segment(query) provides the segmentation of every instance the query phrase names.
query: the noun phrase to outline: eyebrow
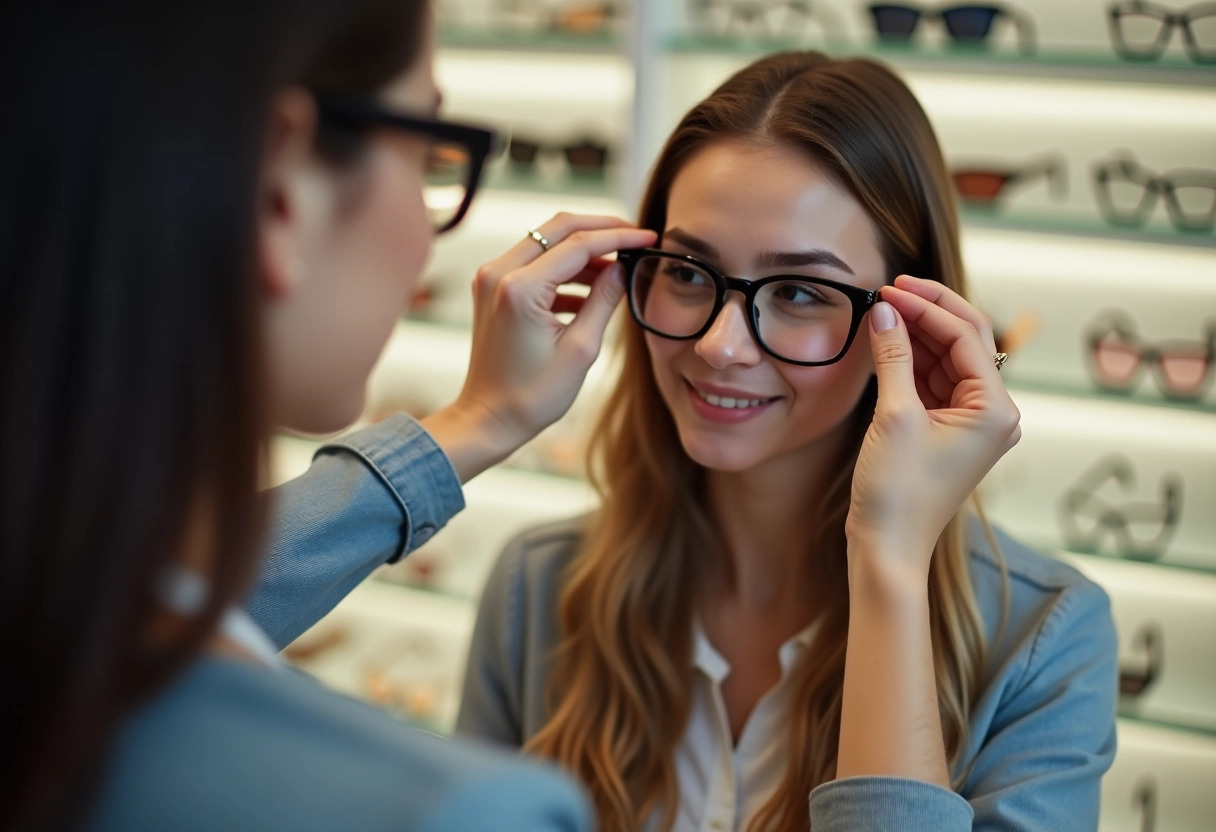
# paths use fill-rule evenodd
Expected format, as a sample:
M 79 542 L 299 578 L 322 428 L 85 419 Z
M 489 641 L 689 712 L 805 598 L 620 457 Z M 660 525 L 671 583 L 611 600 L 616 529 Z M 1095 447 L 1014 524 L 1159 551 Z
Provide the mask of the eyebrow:
M 826 266 L 853 275 L 854 271 L 843 260 L 833 253 L 824 249 L 817 248 L 804 250 L 780 252 L 774 251 L 763 252 L 757 257 L 756 267 L 761 269 L 802 267 L 807 266 Z M 664 231 L 664 238 L 672 240 L 712 260 L 721 260 L 720 253 L 714 246 L 698 237 L 677 227 Z

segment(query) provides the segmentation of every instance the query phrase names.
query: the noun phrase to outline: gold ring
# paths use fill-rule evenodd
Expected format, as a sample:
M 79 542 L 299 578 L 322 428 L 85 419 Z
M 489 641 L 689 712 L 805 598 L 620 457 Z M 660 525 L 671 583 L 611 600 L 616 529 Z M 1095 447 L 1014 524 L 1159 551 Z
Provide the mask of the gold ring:
M 551 245 L 547 239 L 536 229 L 529 229 L 527 236 L 541 246 L 543 250 L 547 252 L 551 247 Z
M 998 352 L 992 357 L 997 370 L 999 371 L 1009 358 L 1008 354 L 1004 352 Z

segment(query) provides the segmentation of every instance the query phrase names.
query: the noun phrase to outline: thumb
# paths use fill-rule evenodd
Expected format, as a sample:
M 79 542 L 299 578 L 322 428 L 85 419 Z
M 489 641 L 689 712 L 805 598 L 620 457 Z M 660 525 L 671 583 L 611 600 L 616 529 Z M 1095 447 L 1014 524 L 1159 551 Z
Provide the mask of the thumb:
M 565 337 L 575 342 L 589 345 L 594 344 L 596 355 L 603 340 L 605 332 L 613 313 L 624 293 L 623 268 L 619 263 L 612 263 L 599 274 L 592 283 L 591 289 L 574 319 L 567 328 Z
M 871 309 L 869 333 L 878 386 L 877 408 L 897 407 L 912 402 L 919 402 L 913 371 L 913 353 L 906 325 L 896 309 L 886 301 L 880 301 Z

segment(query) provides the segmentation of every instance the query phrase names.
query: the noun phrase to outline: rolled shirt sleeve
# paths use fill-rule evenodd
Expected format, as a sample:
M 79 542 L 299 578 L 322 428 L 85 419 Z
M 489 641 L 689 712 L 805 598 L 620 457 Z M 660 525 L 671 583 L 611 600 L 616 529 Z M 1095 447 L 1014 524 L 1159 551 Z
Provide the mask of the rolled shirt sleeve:
M 305 474 L 268 492 L 271 506 L 267 537 L 257 580 L 245 608 L 280 649 L 315 623 L 379 566 L 393 562 L 425 543 L 465 506 L 461 484 L 447 456 L 415 419 L 399 414 L 366 429 L 343 436 L 320 447 Z

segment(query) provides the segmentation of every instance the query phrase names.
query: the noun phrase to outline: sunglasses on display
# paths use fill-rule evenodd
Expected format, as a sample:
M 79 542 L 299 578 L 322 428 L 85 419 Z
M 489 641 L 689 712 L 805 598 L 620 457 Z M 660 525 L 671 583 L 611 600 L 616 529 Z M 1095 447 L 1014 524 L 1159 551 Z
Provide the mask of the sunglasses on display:
M 1208 324 L 1205 340 L 1172 340 L 1148 343 L 1141 339 L 1130 316 L 1118 310 L 1106 313 L 1090 325 L 1086 338 L 1091 376 L 1095 383 L 1104 390 L 1125 394 L 1132 392 L 1147 366 L 1151 369 L 1159 391 L 1167 398 L 1183 401 L 1194 401 L 1202 395 L 1211 375 L 1216 353 L 1216 322 Z
M 935 9 L 906 5 L 874 4 L 868 6 L 875 30 L 881 41 L 888 43 L 908 43 L 923 19 L 940 19 L 953 44 L 973 46 L 986 45 L 996 22 L 1002 19 L 1010 21 L 1017 29 L 1020 49 L 1024 52 L 1034 51 L 1034 26 L 1029 16 L 1005 6 L 989 5 L 961 5 Z
M 1159 59 L 1164 53 L 1175 27 L 1180 30 L 1186 53 L 1194 63 L 1216 63 L 1216 2 L 1200 3 L 1177 11 L 1145 0 L 1131 0 L 1108 5 L 1108 26 L 1115 51 L 1122 58 L 1132 61 L 1150 61 Z
M 550 145 L 522 137 L 512 136 L 508 145 L 507 154 L 513 167 L 520 172 L 530 172 L 534 170 L 537 159 L 547 155 L 560 155 L 573 174 L 584 176 L 598 176 L 604 173 L 610 157 L 610 150 L 607 144 L 590 139 L 584 139 L 574 143 Z
M 1149 623 L 1140 627 L 1132 643 L 1141 648 L 1144 656 L 1143 662 L 1130 667 L 1120 662 L 1119 673 L 1119 691 L 1121 696 L 1131 698 L 1140 697 L 1159 677 L 1163 663 L 1163 637 L 1159 627 L 1154 623 Z
M 1178 230 L 1192 232 L 1212 231 L 1216 226 L 1216 170 L 1198 169 L 1178 169 L 1159 175 L 1138 163 L 1130 154 L 1120 151 L 1109 160 L 1093 165 L 1092 172 L 1095 194 L 1100 210 L 1108 223 L 1124 227 L 1139 227 L 1148 222 L 1159 196 L 1165 203 L 1169 219 Z
M 779 360 L 802 366 L 821 366 L 839 361 L 853 342 L 864 314 L 878 301 L 879 292 L 825 279 L 791 275 L 776 275 L 750 280 L 729 276 L 691 256 L 654 249 L 631 249 L 618 252 L 617 259 L 624 267 L 628 305 L 635 322 L 654 335 L 676 340 L 690 340 L 702 337 L 707 332 L 725 304 L 727 291 L 737 291 L 745 298 L 747 323 L 754 338 L 763 351 Z
M 799 0 L 689 0 L 689 13 L 696 30 L 701 34 L 720 38 L 789 40 L 817 26 L 824 38 L 838 37 L 841 29 L 839 18 L 823 6 Z
M 594 35 L 603 32 L 620 19 L 620 4 L 616 2 L 570 2 L 554 4 L 551 0 L 497 0 L 490 11 L 495 27 L 519 34 L 546 34 L 561 33 L 578 36 Z
M 1118 556 L 1132 560 L 1153 561 L 1163 556 L 1176 531 L 1181 516 L 1183 484 L 1177 474 L 1167 473 L 1161 479 L 1161 499 L 1160 503 L 1132 502 L 1116 505 L 1096 496 L 1094 492 L 1113 479 L 1126 491 L 1134 485 L 1135 477 L 1130 461 L 1119 455 L 1111 455 L 1100 460 L 1084 473 L 1064 494 L 1059 507 L 1059 517 L 1064 537 L 1071 551 L 1096 554 L 1105 539 L 1112 538 Z
M 987 207 L 997 204 L 1008 191 L 1039 178 L 1046 178 L 1053 197 L 1060 198 L 1067 194 L 1063 160 L 1055 157 L 1049 157 L 1018 167 L 987 167 L 973 166 L 952 168 L 951 174 L 957 193 L 965 204 L 974 207 Z
M 424 174 L 423 194 L 427 212 L 435 233 L 443 233 L 454 228 L 466 215 L 480 182 L 487 158 L 497 151 L 498 139 L 495 131 L 480 127 L 396 112 L 371 99 L 356 97 L 315 94 L 322 122 L 327 129 L 356 130 L 383 128 L 407 132 L 430 139 Z

